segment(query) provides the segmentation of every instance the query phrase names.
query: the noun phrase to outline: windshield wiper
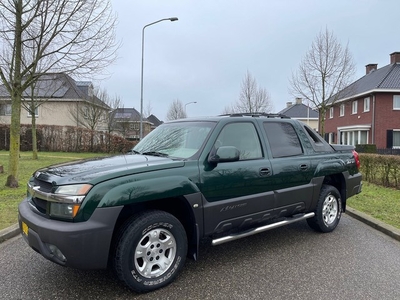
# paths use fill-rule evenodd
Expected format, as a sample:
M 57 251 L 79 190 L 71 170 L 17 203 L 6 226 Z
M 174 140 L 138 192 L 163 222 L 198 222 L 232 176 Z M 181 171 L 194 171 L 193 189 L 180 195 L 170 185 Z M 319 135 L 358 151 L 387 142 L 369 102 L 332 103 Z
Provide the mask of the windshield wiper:
M 147 151 L 149 152 L 144 152 L 140 154 L 145 155 L 156 156 L 163 157 L 168 157 L 168 154 L 156 151 Z
M 141 153 L 135 150 L 132 149 L 128 151 L 128 153 L 141 154 Z

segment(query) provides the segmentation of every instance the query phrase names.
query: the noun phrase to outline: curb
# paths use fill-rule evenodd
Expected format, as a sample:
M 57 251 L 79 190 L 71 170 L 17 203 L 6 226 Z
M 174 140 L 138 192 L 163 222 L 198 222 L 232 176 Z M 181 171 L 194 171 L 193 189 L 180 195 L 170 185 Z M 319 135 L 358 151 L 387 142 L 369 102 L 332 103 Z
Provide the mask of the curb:
M 395 228 L 395 227 L 385 223 L 370 216 L 362 212 L 356 210 L 348 206 L 346 208 L 346 214 L 364 223 L 385 234 L 389 236 L 398 241 L 400 241 L 400 229 Z
M 385 234 L 398 241 L 400 241 L 400 230 L 392 226 L 374 218 L 366 214 L 356 210 L 348 206 L 346 208 L 346 214 L 364 223 Z M 19 224 L 15 224 L 11 226 L 0 231 L 0 243 L 12 238 L 20 234 Z
M 4 229 L 0 230 L 0 243 L 1 243 L 16 236 L 20 233 L 19 225 L 17 224 L 15 224 L 11 226 Z

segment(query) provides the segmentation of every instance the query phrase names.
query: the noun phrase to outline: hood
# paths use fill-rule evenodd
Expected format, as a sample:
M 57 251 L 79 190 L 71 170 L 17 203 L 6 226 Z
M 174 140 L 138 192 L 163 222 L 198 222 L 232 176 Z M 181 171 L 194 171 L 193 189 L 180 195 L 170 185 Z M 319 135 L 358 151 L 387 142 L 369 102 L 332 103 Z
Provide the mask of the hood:
M 75 161 L 67 163 L 50 166 L 36 171 L 34 175 L 36 179 L 57 185 L 66 184 L 70 184 L 86 182 L 91 182 L 95 184 L 96 182 L 110 178 L 148 171 L 180 167 L 184 165 L 184 161 L 175 161 L 169 158 L 131 154 L 123 155 L 108 157 L 104 157 Z

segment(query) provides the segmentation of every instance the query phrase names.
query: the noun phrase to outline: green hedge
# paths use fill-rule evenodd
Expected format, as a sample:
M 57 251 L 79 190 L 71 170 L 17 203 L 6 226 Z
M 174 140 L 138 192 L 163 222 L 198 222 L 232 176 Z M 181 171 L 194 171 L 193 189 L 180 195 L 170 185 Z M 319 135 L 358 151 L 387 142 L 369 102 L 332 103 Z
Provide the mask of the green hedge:
M 363 179 L 369 182 L 387 187 L 392 187 L 400 189 L 400 156 L 388 155 L 384 155 L 365 153 L 359 153 L 360 160 L 361 166 L 361 171 L 363 175 Z
M 377 153 L 377 148 L 375 144 L 357 144 L 356 147 L 356 151 L 359 153 Z

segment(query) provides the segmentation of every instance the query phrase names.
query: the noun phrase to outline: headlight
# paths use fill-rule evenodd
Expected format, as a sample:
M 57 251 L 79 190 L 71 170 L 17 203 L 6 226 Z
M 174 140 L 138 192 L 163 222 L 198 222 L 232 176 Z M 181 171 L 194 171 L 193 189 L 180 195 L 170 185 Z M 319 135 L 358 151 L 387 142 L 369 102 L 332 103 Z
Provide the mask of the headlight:
M 76 185 L 66 185 L 57 187 L 52 195 L 52 199 L 50 202 L 50 210 L 49 214 L 51 217 L 67 219 L 73 219 L 76 215 L 84 198 L 93 185 L 86 184 L 78 184 Z
M 57 188 L 54 193 L 56 194 L 71 195 L 76 195 L 74 196 L 82 195 L 86 195 L 92 186 L 88 184 L 77 184 L 75 185 L 65 185 L 57 187 Z

